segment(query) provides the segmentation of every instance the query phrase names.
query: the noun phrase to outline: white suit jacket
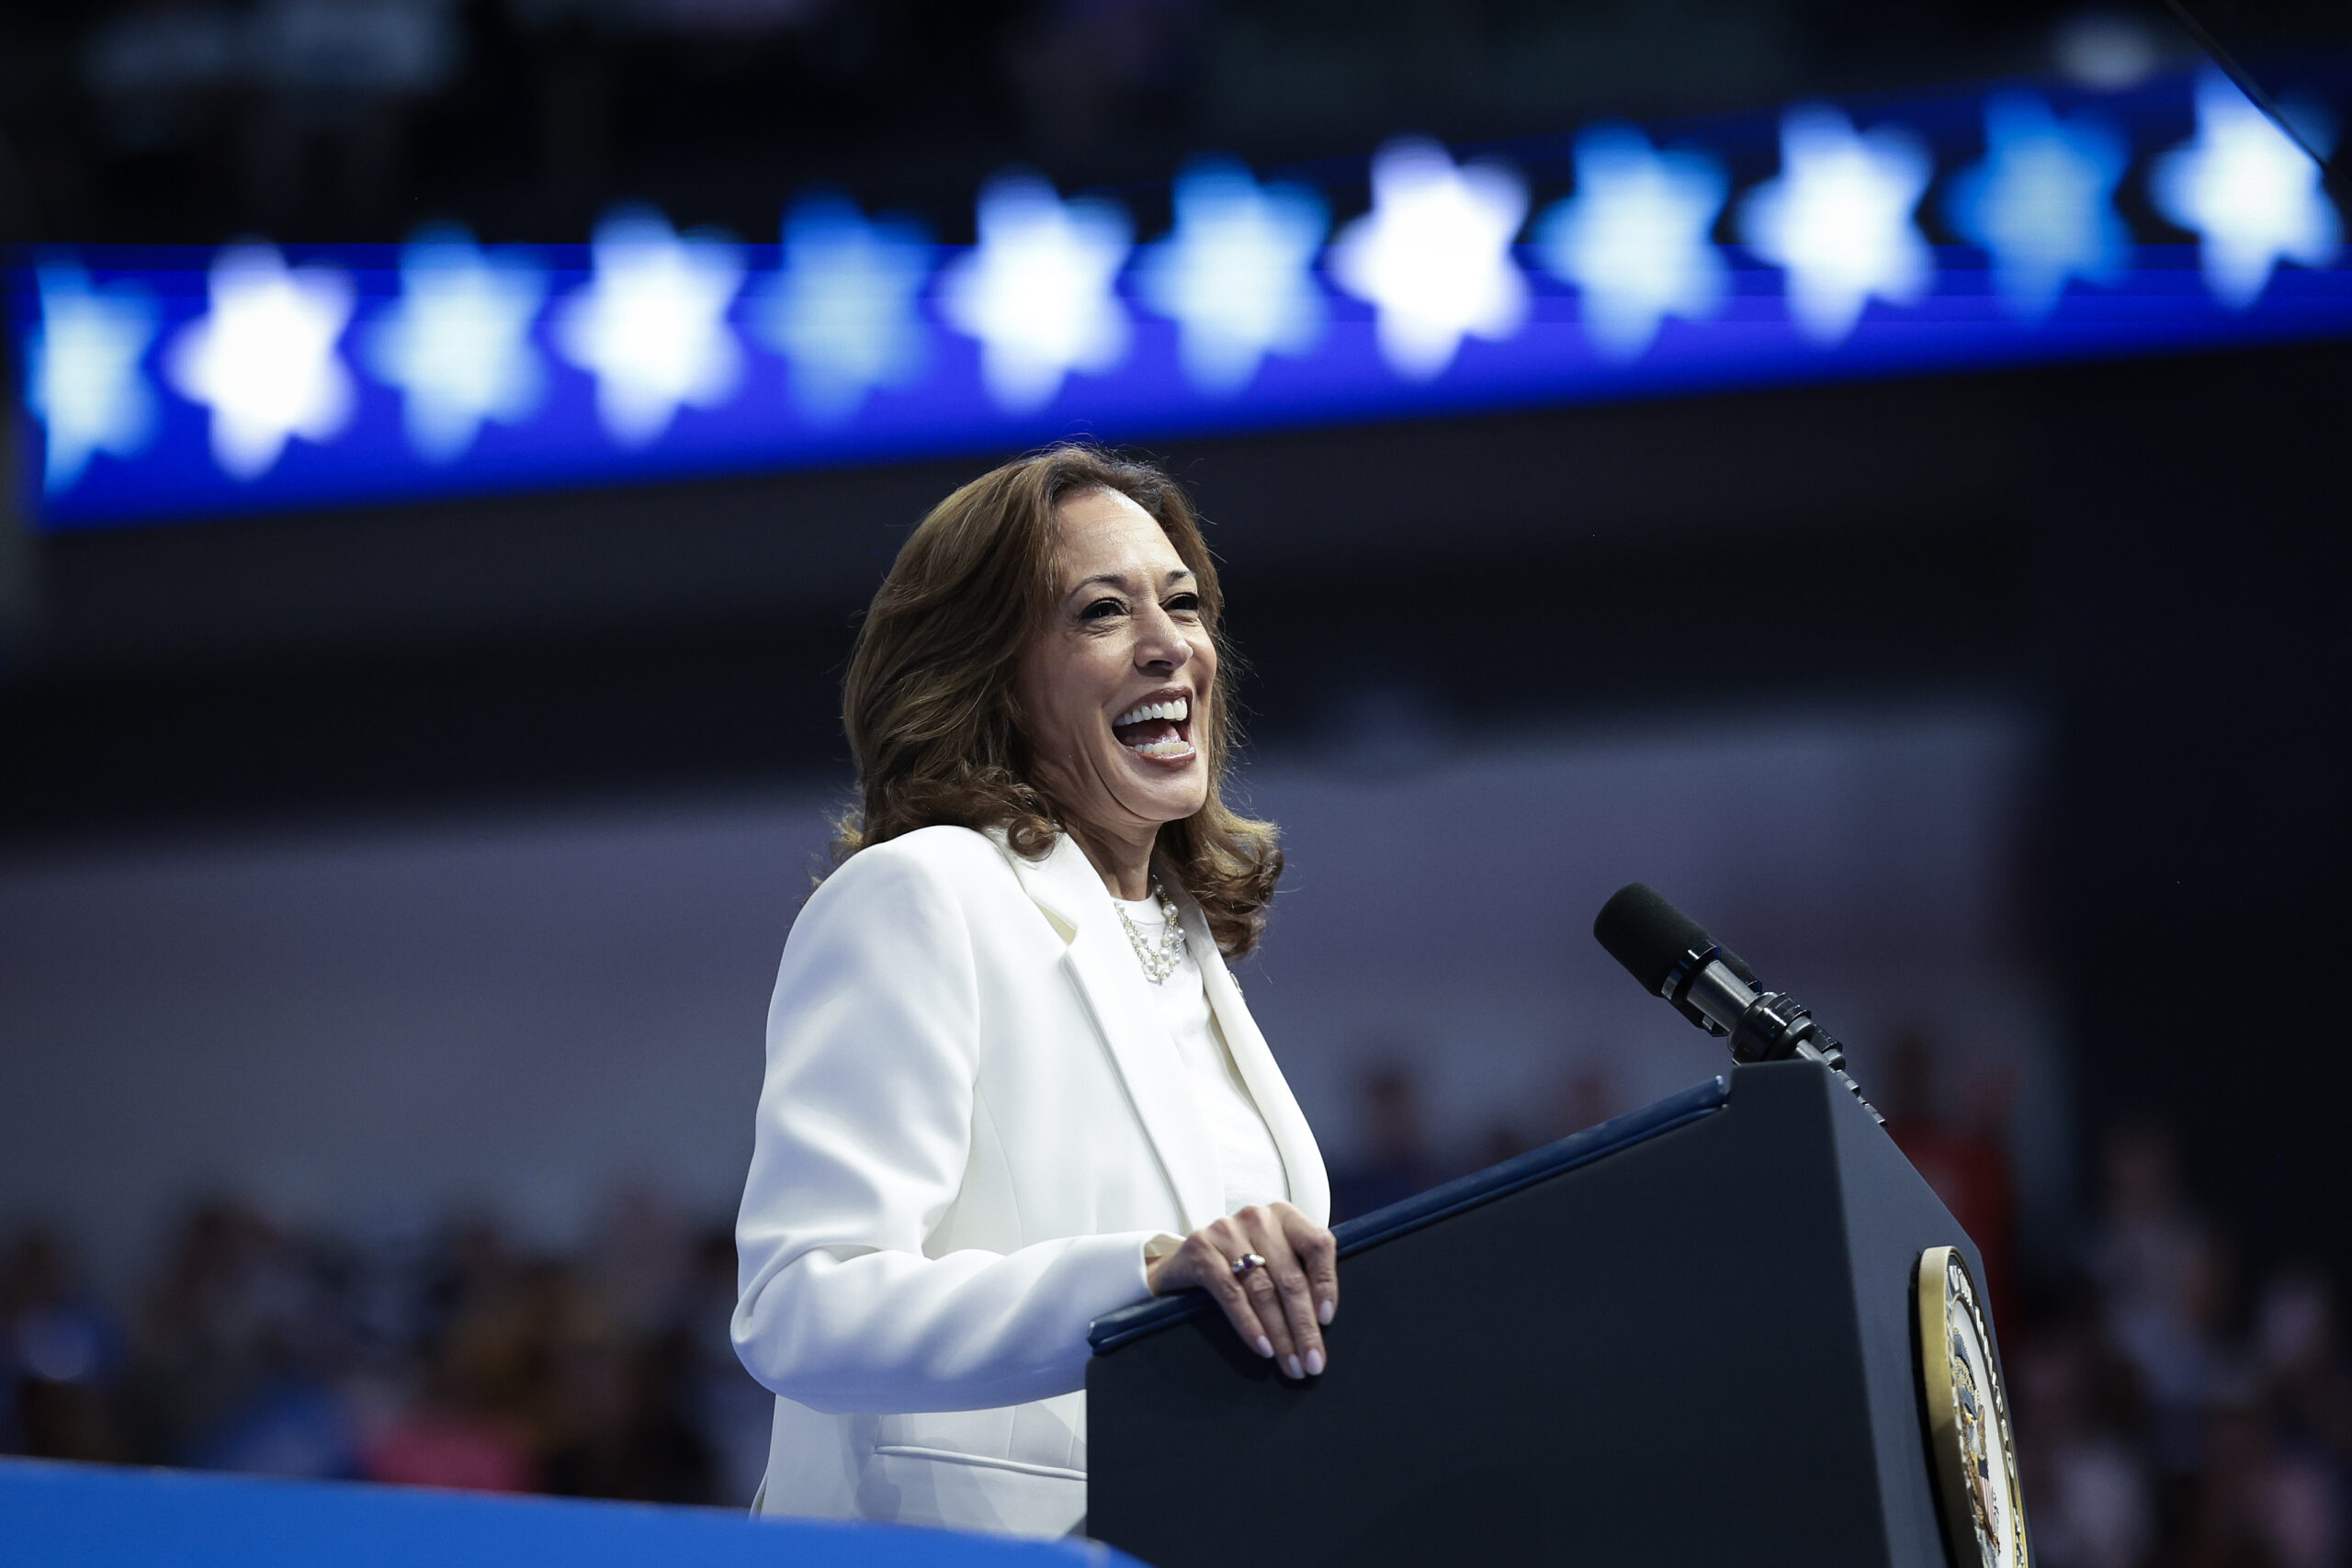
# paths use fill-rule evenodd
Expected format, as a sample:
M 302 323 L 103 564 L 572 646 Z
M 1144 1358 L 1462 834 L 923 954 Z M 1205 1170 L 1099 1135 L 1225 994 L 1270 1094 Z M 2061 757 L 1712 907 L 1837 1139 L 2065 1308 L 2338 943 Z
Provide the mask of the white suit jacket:
M 815 891 L 788 936 L 769 1017 L 766 1071 L 739 1229 L 740 1297 L 731 1329 L 742 1362 L 778 1398 L 762 1511 L 1044 1535 L 1065 1534 L 1085 1512 L 1084 1373 L 1089 1320 L 1147 1294 L 1142 1249 L 1157 1235 L 1191 1233 L 1224 1212 L 1214 1136 L 1101 876 L 1070 838 L 1033 863 L 981 832 L 936 826 L 858 852 Z M 1176 898 L 1219 1029 L 1282 1156 L 1294 1205 L 1327 1223 L 1329 1182 L 1312 1135 L 1193 902 Z

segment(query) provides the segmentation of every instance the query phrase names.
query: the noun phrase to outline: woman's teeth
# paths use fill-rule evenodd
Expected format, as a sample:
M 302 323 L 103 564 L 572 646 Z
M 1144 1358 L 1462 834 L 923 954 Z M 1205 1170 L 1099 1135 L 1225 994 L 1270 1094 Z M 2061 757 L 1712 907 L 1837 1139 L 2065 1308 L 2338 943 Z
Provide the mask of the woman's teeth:
M 1179 697 L 1141 704 L 1125 713 L 1114 721 L 1114 728 L 1157 719 L 1182 722 L 1189 717 L 1189 699 Z
M 1179 696 L 1139 703 L 1114 721 L 1114 735 L 1121 744 L 1140 756 L 1166 760 L 1180 760 L 1193 756 L 1195 750 L 1182 728 L 1190 717 L 1189 697 Z

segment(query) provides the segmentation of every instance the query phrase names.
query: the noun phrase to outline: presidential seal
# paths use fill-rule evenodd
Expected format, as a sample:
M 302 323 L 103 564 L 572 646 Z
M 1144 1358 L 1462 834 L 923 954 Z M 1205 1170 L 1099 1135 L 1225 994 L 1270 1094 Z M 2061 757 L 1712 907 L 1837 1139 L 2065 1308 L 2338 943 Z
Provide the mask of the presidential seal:
M 1958 1248 L 1938 1246 L 1921 1253 L 1917 1274 L 1919 1376 L 1928 1438 L 1954 1568 L 2029 1568 L 2029 1554 L 2012 1427 L 1990 1333 L 1974 1282 Z

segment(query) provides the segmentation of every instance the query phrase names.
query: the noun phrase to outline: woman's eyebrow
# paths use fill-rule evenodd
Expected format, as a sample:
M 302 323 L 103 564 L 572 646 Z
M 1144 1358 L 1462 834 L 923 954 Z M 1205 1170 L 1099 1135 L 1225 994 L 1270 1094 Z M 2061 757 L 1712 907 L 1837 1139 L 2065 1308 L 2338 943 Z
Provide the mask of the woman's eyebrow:
M 1128 592 L 1132 581 L 1123 573 L 1099 573 L 1081 580 L 1071 588 L 1070 592 L 1099 583 L 1111 585 Z M 1170 570 L 1163 581 L 1171 583 L 1195 575 L 1189 568 L 1178 567 Z

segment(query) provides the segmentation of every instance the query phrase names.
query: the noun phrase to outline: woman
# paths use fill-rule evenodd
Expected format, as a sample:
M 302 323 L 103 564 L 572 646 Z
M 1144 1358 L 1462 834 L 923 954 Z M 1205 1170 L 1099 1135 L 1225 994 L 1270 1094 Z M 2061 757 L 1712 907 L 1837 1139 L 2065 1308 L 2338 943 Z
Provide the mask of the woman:
M 762 1510 L 1044 1535 L 1068 1533 L 1085 1512 L 1084 1369 L 1090 1320 L 1148 1293 L 1205 1288 L 1246 1342 L 1292 1379 L 1319 1375 L 1338 1293 L 1326 1175 L 1314 1139 L 1223 963 L 1255 945 L 1281 864 L 1272 827 L 1238 817 L 1220 798 L 1232 711 L 1219 669 L 1216 573 L 1184 497 L 1156 469 L 1065 446 L 997 469 L 942 502 L 904 546 L 861 631 L 845 685 L 845 719 L 864 804 L 843 825 L 841 865 L 811 897 L 788 938 L 770 1012 L 766 1074 L 740 1226 L 741 1294 L 732 1334 L 745 1366 L 779 1398 Z

